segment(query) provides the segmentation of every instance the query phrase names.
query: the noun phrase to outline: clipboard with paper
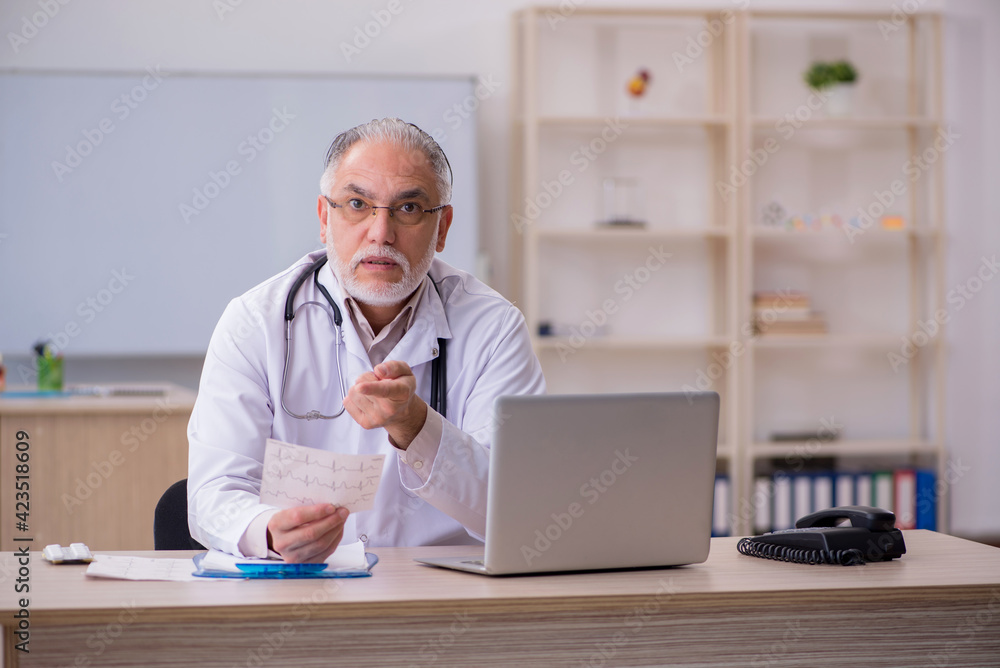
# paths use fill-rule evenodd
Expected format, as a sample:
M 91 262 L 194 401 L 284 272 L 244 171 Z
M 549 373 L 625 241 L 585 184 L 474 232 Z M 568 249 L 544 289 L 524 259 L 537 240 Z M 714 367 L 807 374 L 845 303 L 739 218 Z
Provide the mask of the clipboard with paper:
M 325 562 L 316 564 L 295 564 L 273 559 L 241 558 L 216 550 L 212 550 L 194 556 L 195 570 L 193 574 L 200 577 L 240 579 L 293 579 L 316 578 L 347 578 L 370 577 L 372 567 L 379 561 L 375 554 L 365 552 L 363 543 L 359 541 L 346 545 L 341 545 Z
M 296 506 L 329 503 L 356 512 L 371 509 L 380 482 L 385 455 L 358 455 L 329 452 L 268 439 L 266 445 L 260 497 L 262 503 L 284 509 Z M 365 552 L 361 541 L 341 546 L 322 564 L 292 564 L 272 559 L 240 558 L 215 550 L 195 557 L 195 575 L 207 577 L 262 579 L 367 577 L 378 560 L 376 555 Z

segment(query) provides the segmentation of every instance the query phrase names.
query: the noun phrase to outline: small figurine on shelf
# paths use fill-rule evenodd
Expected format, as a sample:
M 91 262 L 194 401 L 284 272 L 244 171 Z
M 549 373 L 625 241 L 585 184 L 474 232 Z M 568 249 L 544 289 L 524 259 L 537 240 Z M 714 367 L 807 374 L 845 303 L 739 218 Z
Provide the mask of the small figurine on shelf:
M 900 215 L 886 215 L 881 218 L 881 225 L 883 229 L 892 230 L 901 230 L 905 229 L 905 218 Z
M 643 191 L 641 182 L 637 179 L 616 177 L 603 179 L 604 199 L 604 217 L 600 224 L 608 226 L 645 227 L 646 223 L 642 216 L 643 201 Z
M 788 218 L 787 211 L 779 202 L 773 200 L 762 208 L 761 215 L 761 224 L 770 227 L 775 227 L 784 224 Z
M 647 91 L 651 78 L 649 70 L 645 68 L 640 68 L 628 81 L 626 88 L 628 95 L 628 113 L 636 115 L 642 112 L 640 103 Z
M 640 68 L 634 76 L 629 80 L 627 88 L 630 95 L 636 98 L 643 96 L 650 81 L 650 74 L 648 70 L 644 68 Z

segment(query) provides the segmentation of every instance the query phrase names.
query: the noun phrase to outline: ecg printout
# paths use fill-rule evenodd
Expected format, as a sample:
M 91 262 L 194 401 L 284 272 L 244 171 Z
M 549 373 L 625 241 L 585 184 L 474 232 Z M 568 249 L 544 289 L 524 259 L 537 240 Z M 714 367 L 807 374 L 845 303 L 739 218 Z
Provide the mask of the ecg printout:
M 330 452 L 267 439 L 260 498 L 262 503 L 284 508 L 321 503 L 328 503 L 346 508 L 352 512 L 371 509 L 380 481 L 385 455 L 359 455 Z

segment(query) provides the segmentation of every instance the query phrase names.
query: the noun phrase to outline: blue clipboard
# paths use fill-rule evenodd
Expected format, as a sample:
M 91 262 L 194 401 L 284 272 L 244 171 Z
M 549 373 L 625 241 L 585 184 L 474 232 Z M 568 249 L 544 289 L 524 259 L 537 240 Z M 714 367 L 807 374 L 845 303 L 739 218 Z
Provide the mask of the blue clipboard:
M 371 577 L 371 570 L 378 562 L 378 558 L 374 553 L 365 552 L 367 567 L 363 569 L 344 570 L 340 569 L 328 570 L 327 564 L 292 564 L 276 561 L 272 564 L 237 564 L 238 572 L 226 570 L 206 569 L 202 568 L 202 561 L 208 553 L 204 552 L 192 557 L 196 569 L 193 574 L 197 577 L 239 579 L 319 579 Z

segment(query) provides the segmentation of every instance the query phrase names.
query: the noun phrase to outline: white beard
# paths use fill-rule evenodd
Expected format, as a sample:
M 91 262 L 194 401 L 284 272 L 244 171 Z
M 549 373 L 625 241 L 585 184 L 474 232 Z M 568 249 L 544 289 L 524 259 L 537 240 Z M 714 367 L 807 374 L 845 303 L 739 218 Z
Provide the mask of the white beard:
M 390 246 L 371 246 L 359 249 L 348 263 L 341 263 L 331 236 L 327 246 L 328 257 L 335 275 L 346 293 L 362 304 L 378 307 L 392 306 L 404 302 L 417 288 L 429 269 L 436 251 L 437 227 L 426 252 L 416 265 L 412 267 L 407 259 L 401 252 Z M 366 283 L 359 280 L 355 272 L 362 260 L 367 257 L 384 257 L 398 264 L 404 273 L 398 282 L 382 282 Z

